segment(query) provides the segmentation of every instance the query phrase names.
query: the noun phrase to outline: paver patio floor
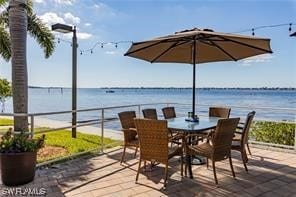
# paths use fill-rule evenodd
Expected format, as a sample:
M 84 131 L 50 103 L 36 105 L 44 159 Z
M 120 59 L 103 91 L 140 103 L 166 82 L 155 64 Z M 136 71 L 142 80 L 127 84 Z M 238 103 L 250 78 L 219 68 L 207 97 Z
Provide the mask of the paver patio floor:
M 35 179 L 32 183 L 22 186 L 24 188 L 46 188 L 47 192 L 47 196 L 75 196 L 79 197 L 106 196 L 209 196 L 296 196 L 296 154 L 279 152 L 251 147 L 253 155 L 249 156 L 248 173 L 245 171 L 238 152 L 233 152 L 233 161 L 236 178 L 232 177 L 228 160 L 216 163 L 219 186 L 214 185 L 213 172 L 211 166 L 207 170 L 206 165 L 198 166 L 193 166 L 194 180 L 187 177 L 182 177 L 180 173 L 180 163 L 177 158 L 173 159 L 170 163 L 169 175 L 167 189 L 163 189 L 164 165 L 156 165 L 151 171 L 148 165 L 148 169 L 140 174 L 138 184 L 134 183 L 138 165 L 138 157 L 133 157 L 134 150 L 128 150 L 126 156 L 126 162 L 121 165 L 120 160 L 122 149 L 117 148 L 107 152 L 106 154 L 93 156 L 86 156 L 37 170 Z M 2 191 L 6 187 L 0 185 Z

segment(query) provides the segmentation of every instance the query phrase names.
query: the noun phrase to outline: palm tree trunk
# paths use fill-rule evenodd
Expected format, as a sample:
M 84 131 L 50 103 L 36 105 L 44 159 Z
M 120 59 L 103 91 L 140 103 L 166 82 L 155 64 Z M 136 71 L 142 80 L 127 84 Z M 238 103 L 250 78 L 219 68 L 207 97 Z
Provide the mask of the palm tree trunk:
M 27 28 L 27 15 L 25 6 L 26 0 L 9 0 L 9 27 L 11 42 L 11 46 L 12 56 L 11 60 L 12 66 L 12 85 L 13 103 L 13 107 L 14 113 L 22 113 L 27 114 L 28 110 L 28 78 L 27 73 L 26 50 Z M 15 131 L 28 131 L 28 117 L 14 117 L 14 127 Z

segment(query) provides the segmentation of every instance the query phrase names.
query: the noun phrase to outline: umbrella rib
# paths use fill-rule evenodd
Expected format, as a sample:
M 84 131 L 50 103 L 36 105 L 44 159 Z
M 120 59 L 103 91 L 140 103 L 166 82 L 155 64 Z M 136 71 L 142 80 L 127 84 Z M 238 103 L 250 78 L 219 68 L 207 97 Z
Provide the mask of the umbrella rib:
M 191 41 L 184 41 L 181 43 L 178 41 L 177 41 L 164 51 L 152 60 L 151 63 L 155 62 L 155 61 L 165 54 L 172 49 L 176 47 L 187 43 Z
M 147 46 L 137 49 L 136 50 L 125 53 L 124 56 L 126 56 L 139 51 L 142 50 L 147 49 L 145 48 L 149 48 L 153 46 L 154 46 L 163 42 L 163 40 L 158 42 L 157 42 Z
M 233 60 L 236 61 L 238 60 L 235 58 L 229 53 L 220 46 L 217 44 L 211 41 L 210 41 L 213 45 L 219 49 Z
M 271 50 L 267 50 L 259 47 L 254 46 L 241 42 L 227 38 L 226 38 L 222 36 L 217 36 L 219 37 L 225 40 L 225 41 L 229 41 L 239 44 L 252 48 L 263 51 L 268 53 L 272 53 L 272 51 Z

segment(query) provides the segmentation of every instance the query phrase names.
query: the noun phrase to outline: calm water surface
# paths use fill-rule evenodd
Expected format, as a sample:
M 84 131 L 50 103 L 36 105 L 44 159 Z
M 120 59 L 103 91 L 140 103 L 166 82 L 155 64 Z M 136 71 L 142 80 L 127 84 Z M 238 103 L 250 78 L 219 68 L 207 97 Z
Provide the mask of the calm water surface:
M 256 118 L 261 119 L 286 120 L 295 120 L 295 112 L 261 110 L 252 108 L 253 107 L 291 108 L 296 108 L 296 91 L 290 90 L 224 90 L 220 89 L 212 90 L 204 90 L 197 90 L 197 100 L 198 100 L 197 109 L 200 114 L 207 114 L 208 107 L 201 107 L 198 104 L 209 105 L 249 106 L 251 105 L 251 109 L 242 109 L 232 108 L 231 116 L 244 116 L 253 109 L 257 112 Z M 78 109 L 101 107 L 148 103 L 173 102 L 191 104 L 192 94 L 191 89 L 114 89 L 115 93 L 106 93 L 105 89 L 86 89 L 78 89 Z M 50 89 L 50 90 L 43 88 L 29 88 L 29 112 L 33 113 L 44 112 L 70 110 L 71 108 L 71 89 L 63 89 L 63 92 L 59 89 Z M 88 112 L 78 114 L 79 120 L 93 119 L 98 118 L 100 112 Z M 186 115 L 189 110 L 190 112 L 190 106 L 180 106 L 176 108 L 179 115 Z M 115 110 L 105 112 L 107 117 L 116 117 L 117 112 L 131 109 L 132 110 L 137 110 L 137 108 L 129 108 L 125 109 Z M 65 120 L 70 121 L 71 119 L 69 115 L 56 115 L 54 116 L 49 116 L 48 118 Z M 12 112 L 12 104 L 10 99 L 6 105 L 6 112 Z M 164 106 L 148 106 L 152 107 L 160 108 Z M 157 112 L 161 115 L 161 110 Z

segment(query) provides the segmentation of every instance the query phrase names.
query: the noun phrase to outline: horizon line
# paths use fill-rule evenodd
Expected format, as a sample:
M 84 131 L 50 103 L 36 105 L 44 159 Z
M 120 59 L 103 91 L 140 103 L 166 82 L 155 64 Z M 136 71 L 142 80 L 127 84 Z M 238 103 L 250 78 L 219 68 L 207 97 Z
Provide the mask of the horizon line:
M 178 87 L 170 86 L 172 87 L 150 86 L 127 86 L 123 87 L 115 86 L 112 86 L 108 87 L 79 87 L 76 89 L 192 89 L 192 87 Z M 261 87 L 198 87 L 195 89 L 296 89 L 296 87 L 268 87 L 265 86 Z M 38 88 L 43 89 L 41 88 L 47 89 L 45 88 L 58 89 L 62 88 L 65 89 L 70 89 L 73 87 L 54 86 L 28 86 L 28 88 Z

